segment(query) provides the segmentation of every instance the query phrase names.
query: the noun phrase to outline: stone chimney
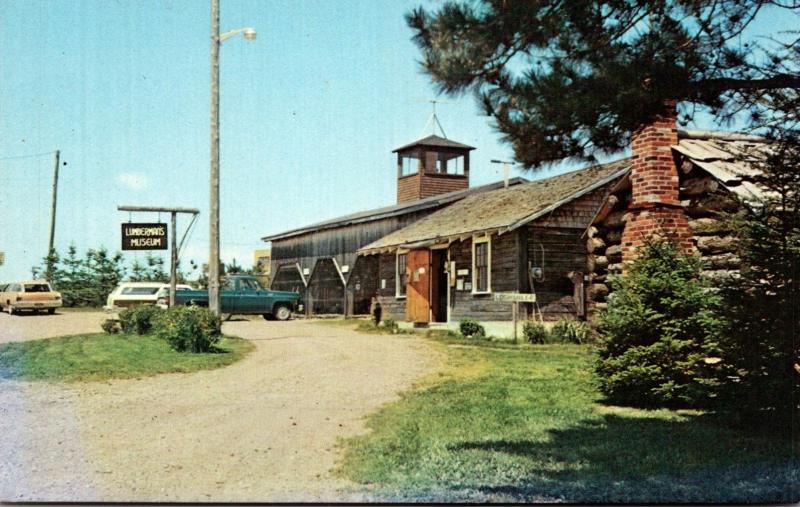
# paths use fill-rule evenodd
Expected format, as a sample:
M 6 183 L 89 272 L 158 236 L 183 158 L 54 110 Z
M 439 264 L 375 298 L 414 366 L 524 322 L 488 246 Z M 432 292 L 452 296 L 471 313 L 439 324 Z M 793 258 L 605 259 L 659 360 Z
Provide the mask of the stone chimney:
M 692 234 L 679 199 L 679 175 L 671 147 L 678 144 L 676 103 L 672 102 L 667 104 L 664 113 L 645 125 L 633 132 L 631 140 L 632 158 L 631 182 L 632 186 L 632 199 L 628 207 L 628 214 L 622 237 L 623 261 L 631 260 L 635 255 L 635 250 L 646 242 L 647 238 L 657 238 L 668 239 L 675 242 L 685 250 L 693 250 Z

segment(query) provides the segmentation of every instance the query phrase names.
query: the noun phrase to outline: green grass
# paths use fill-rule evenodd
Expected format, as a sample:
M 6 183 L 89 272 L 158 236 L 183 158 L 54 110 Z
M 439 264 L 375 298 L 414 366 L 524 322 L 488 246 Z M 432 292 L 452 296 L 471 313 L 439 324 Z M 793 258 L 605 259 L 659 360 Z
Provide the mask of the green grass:
M 0 345 L 0 379 L 63 381 L 69 382 L 103 380 L 114 378 L 135 378 L 174 372 L 190 372 L 221 367 L 232 363 L 242 358 L 255 347 L 249 342 L 238 338 L 226 337 L 222 339 L 215 352 L 199 354 L 176 352 L 164 341 L 149 335 L 141 336 L 133 334 L 91 334 L 51 338 Z
M 745 435 L 700 412 L 660 410 L 648 411 L 602 405 L 591 380 L 591 349 L 586 345 L 499 346 L 495 343 L 446 339 L 435 342 L 449 356 L 447 370 L 423 381 L 419 387 L 368 418 L 369 433 L 341 442 L 346 454 L 336 473 L 362 484 L 371 484 L 378 493 L 393 501 L 473 501 L 662 502 L 797 502 L 800 478 L 789 440 L 765 435 Z

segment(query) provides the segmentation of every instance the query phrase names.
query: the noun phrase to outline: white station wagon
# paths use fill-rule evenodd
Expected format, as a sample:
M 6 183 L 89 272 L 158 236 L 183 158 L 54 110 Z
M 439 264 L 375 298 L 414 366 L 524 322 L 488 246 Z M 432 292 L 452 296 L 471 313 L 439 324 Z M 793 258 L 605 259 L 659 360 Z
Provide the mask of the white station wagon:
M 107 303 L 103 308 L 107 311 L 112 311 L 136 305 L 147 304 L 155 305 L 157 301 L 159 291 L 164 288 L 169 288 L 169 284 L 157 282 L 122 282 L 110 293 L 107 299 Z M 177 284 L 177 290 L 191 290 L 192 286 L 184 284 Z

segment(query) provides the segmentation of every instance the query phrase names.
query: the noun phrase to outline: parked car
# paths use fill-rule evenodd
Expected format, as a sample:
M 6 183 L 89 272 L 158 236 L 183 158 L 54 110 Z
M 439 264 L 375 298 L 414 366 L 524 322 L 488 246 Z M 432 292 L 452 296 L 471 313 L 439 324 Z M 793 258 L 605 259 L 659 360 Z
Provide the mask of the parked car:
M 169 291 L 169 284 L 158 282 L 122 282 L 110 293 L 107 299 L 107 304 L 102 308 L 107 311 L 114 311 L 136 305 L 145 304 L 156 304 L 159 296 L 159 292 L 165 288 Z M 176 288 L 179 290 L 191 290 L 192 286 L 184 284 L 178 284 Z
M 220 312 L 225 319 L 234 314 L 258 314 L 269 320 L 286 320 L 290 318 L 293 312 L 300 309 L 300 294 L 293 292 L 268 290 L 261 287 L 256 277 L 248 275 L 232 275 L 224 283 L 220 289 Z M 208 306 L 208 290 L 186 290 L 176 292 L 176 305 L 185 305 Z M 168 307 L 168 293 L 158 299 L 158 305 L 164 308 Z
M 25 310 L 38 313 L 42 310 L 46 310 L 50 314 L 54 314 L 56 309 L 62 306 L 61 294 L 53 290 L 49 283 L 45 280 L 29 280 L 9 284 L 5 286 L 2 292 L 0 292 L 0 304 L 5 311 L 12 315 L 18 312 Z

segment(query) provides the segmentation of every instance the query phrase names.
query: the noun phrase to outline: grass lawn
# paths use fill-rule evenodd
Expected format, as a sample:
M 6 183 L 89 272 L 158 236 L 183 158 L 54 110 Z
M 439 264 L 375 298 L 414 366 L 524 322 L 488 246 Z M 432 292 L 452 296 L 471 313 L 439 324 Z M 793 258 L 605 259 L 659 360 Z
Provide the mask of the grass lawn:
M 141 336 L 133 334 L 88 334 L 44 339 L 0 345 L 0 379 L 42 380 L 55 381 L 86 381 L 150 376 L 162 373 L 185 372 L 216 368 L 230 364 L 242 358 L 255 347 L 250 342 L 237 338 L 226 337 L 221 340 L 215 352 L 199 354 L 176 352 L 164 341 L 149 335 Z
M 362 484 L 370 484 L 390 500 L 433 501 L 470 501 L 665 502 L 797 502 L 800 477 L 788 438 L 747 435 L 725 426 L 711 416 L 689 411 L 648 411 L 602 405 L 591 380 L 591 349 L 581 345 L 553 345 L 512 347 L 444 338 L 434 342 L 448 354 L 449 368 L 371 416 L 367 422 L 370 432 L 342 442 L 346 454 L 336 473 Z

